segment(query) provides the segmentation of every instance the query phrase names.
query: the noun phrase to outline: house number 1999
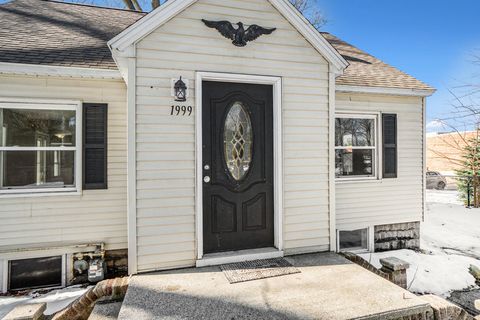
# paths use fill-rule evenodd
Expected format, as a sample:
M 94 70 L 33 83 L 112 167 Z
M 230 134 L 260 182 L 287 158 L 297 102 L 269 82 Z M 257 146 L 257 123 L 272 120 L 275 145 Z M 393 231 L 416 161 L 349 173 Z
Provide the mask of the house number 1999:
M 183 106 L 175 105 L 177 106 L 172 105 L 171 108 L 171 115 L 174 116 L 191 116 L 193 110 L 192 106 Z

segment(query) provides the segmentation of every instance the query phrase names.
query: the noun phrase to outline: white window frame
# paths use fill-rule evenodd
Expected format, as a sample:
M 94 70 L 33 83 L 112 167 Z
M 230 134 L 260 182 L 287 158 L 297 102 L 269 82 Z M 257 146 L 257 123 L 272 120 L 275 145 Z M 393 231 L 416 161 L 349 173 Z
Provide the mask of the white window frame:
M 362 253 L 373 252 L 373 242 L 374 244 L 373 235 L 373 227 L 358 227 L 360 228 L 346 229 L 337 229 L 337 252 L 343 252 Z M 362 230 L 365 229 L 367 230 L 366 248 L 341 249 L 340 246 L 340 232 Z
M 60 254 L 51 254 L 47 252 L 42 252 L 30 253 L 26 252 L 25 254 L 20 254 L 9 257 L 4 259 L 0 258 L 0 263 L 2 264 L 2 268 L 0 268 L 2 272 L 0 276 L 0 293 L 4 293 L 8 292 L 8 286 L 10 279 L 9 265 L 10 261 L 20 260 L 25 259 L 35 259 L 40 258 L 47 257 L 62 256 L 62 271 L 61 278 L 62 282 L 60 286 L 48 287 L 48 289 L 55 289 L 62 288 L 66 287 L 67 283 L 67 267 L 66 269 L 67 261 L 67 254 L 62 253 Z
M 374 165 L 373 167 L 374 173 L 372 176 L 362 175 L 343 176 L 337 177 L 335 173 L 335 178 L 336 182 L 345 182 L 366 181 L 381 180 L 381 157 L 382 159 L 381 150 L 381 131 L 379 119 L 381 114 L 369 112 L 370 113 L 356 112 L 337 112 L 335 115 L 335 120 L 338 118 L 366 119 L 374 119 L 374 133 L 375 143 L 374 147 L 350 147 L 338 146 L 334 145 L 334 151 L 336 155 L 336 150 L 342 150 L 347 148 L 364 149 L 370 150 L 373 149 Z M 333 128 L 336 138 L 336 128 Z M 336 171 L 336 164 L 334 169 Z
M 0 146 L 0 151 L 75 151 L 74 175 L 75 183 L 74 187 L 58 188 L 28 188 L 0 189 L 0 197 L 14 196 L 37 195 L 75 194 L 81 194 L 82 188 L 82 109 L 82 101 L 64 100 L 30 99 L 14 98 L 8 98 L 0 97 L 0 108 L 5 109 L 20 109 L 43 110 L 66 110 L 75 111 L 76 115 L 76 130 L 75 146 L 71 147 L 66 146 L 56 147 L 4 147 Z

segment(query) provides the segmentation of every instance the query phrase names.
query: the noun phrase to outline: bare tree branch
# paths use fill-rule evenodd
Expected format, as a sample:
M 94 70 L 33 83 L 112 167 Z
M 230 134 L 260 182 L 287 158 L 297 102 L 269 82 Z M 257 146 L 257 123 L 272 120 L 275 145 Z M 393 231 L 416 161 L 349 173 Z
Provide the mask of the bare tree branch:
M 458 180 L 458 186 L 460 191 L 464 194 L 473 190 L 473 207 L 480 207 L 480 100 L 480 83 L 472 79 L 470 83 L 464 82 L 448 91 L 453 98 L 452 107 L 452 111 L 448 117 L 440 120 L 445 127 L 450 129 L 450 133 L 440 138 L 444 146 L 448 150 L 443 150 L 437 146 L 437 148 L 431 146 L 427 149 L 436 156 L 436 159 L 443 158 L 461 169 L 456 170 L 457 174 L 466 179 L 462 179 Z M 475 55 L 475 65 L 480 65 L 480 57 Z
M 135 8 L 135 10 L 139 11 L 143 11 L 141 6 L 140 5 L 137 0 L 130 0 Z
M 160 6 L 160 0 L 152 0 L 152 4 L 150 5 L 152 5 L 152 9 L 154 9 Z
M 131 10 L 136 10 L 136 9 L 132 1 L 130 0 L 123 0 L 123 2 L 128 9 Z
M 309 22 L 318 30 L 324 26 L 328 22 L 324 15 L 318 8 L 316 4 L 313 0 L 290 0 L 293 6 L 306 17 Z

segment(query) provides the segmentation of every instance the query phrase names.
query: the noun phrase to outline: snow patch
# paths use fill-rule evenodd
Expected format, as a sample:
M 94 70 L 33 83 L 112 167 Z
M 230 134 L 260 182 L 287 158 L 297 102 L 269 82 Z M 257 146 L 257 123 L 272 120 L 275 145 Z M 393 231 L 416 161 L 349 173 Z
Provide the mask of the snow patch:
M 448 297 L 450 292 L 456 290 L 460 290 L 475 286 L 475 279 L 468 271 L 469 266 L 473 264 L 480 267 L 480 261 L 474 258 L 456 255 L 445 255 L 425 254 L 409 250 L 398 250 L 389 252 L 360 254 L 361 257 L 368 261 L 377 268 L 381 268 L 380 259 L 393 256 L 403 260 L 409 263 L 410 267 L 407 271 L 407 281 L 408 289 L 413 292 L 423 294 L 430 293 L 446 297 Z
M 46 315 L 51 315 L 63 309 L 86 292 L 90 287 L 85 288 L 79 285 L 51 291 L 45 294 L 40 294 L 33 290 L 29 295 L 23 296 L 0 296 L 0 320 L 11 311 L 15 307 L 20 304 L 47 303 L 47 308 L 44 313 Z
M 459 199 L 458 192 L 455 190 L 427 190 L 426 195 L 426 200 L 427 204 L 438 203 L 448 204 L 463 205 L 463 202 Z
M 474 277 L 469 273 L 469 265 L 475 265 L 480 267 L 480 209 L 466 209 L 459 199 L 457 191 L 447 191 L 427 190 L 427 209 L 425 213 L 425 221 L 421 223 L 421 253 L 410 250 L 401 250 L 377 253 L 368 253 L 359 255 L 377 268 L 381 267 L 379 260 L 385 257 L 397 257 L 411 264 L 407 272 L 407 278 L 409 290 L 416 293 L 431 293 L 448 297 L 451 291 L 461 290 L 476 286 Z

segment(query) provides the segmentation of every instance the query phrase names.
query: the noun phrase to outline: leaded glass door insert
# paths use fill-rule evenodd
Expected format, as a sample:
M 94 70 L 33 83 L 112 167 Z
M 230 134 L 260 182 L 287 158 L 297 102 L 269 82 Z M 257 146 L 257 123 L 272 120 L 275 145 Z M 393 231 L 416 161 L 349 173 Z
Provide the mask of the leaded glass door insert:
M 224 153 L 226 165 L 232 177 L 237 181 L 242 180 L 249 170 L 252 158 L 252 152 L 253 138 L 252 127 L 249 114 L 241 102 L 235 101 L 228 112 L 225 120 L 224 133 Z

